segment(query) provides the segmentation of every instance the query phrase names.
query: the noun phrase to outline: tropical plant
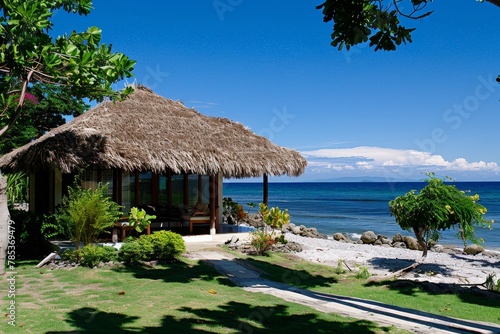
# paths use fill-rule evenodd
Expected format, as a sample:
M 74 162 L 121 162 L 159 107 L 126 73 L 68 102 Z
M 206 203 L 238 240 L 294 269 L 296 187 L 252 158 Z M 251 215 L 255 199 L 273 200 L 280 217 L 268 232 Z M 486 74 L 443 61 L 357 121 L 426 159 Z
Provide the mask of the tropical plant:
M 482 242 L 474 235 L 474 226 L 479 226 L 491 228 L 492 221 L 487 221 L 483 216 L 488 210 L 476 202 L 480 199 L 478 195 L 468 195 L 463 191 L 457 189 L 454 185 L 446 184 L 432 173 L 427 173 L 427 185 L 419 192 L 413 190 L 389 202 L 391 214 L 402 229 L 413 231 L 423 251 L 422 257 L 416 262 L 423 262 L 427 255 L 428 248 L 427 244 L 431 237 L 436 241 L 439 237 L 439 231 L 444 231 L 453 228 L 458 228 L 458 235 L 464 242 L 464 247 L 467 240 L 477 243 Z
M 36 101 L 24 104 L 23 111 L 18 117 L 16 122 L 12 124 L 10 130 L 0 137 L 0 154 L 4 154 L 9 152 L 16 148 L 26 144 L 42 135 L 51 129 L 66 123 L 65 117 L 70 116 L 75 117 L 87 110 L 89 106 L 83 101 L 76 99 L 71 95 L 69 87 L 52 84 L 42 83 L 35 83 L 29 87 L 30 94 L 36 97 Z M 6 125 L 7 119 L 0 119 L 0 128 Z
M 106 98 L 113 100 L 123 98 L 132 92 L 133 88 L 129 87 L 120 92 L 113 90 L 112 84 L 118 81 L 132 76 L 133 67 L 135 63 L 122 53 L 113 53 L 110 45 L 100 44 L 102 32 L 98 27 L 91 27 L 80 33 L 74 31 L 69 34 L 65 34 L 53 39 L 50 32 L 53 28 L 52 16 L 59 12 L 76 13 L 80 15 L 88 15 L 92 8 L 92 0 L 11 0 L 2 2 L 0 17 L 1 28 L 0 34 L 0 137 L 12 128 L 24 111 L 24 107 L 29 103 L 37 104 L 40 100 L 30 92 L 32 86 L 38 83 L 48 83 L 67 87 L 68 95 L 78 100 L 101 101 Z M 6 249 L 8 241 L 9 211 L 7 206 L 6 179 L 0 174 L 0 248 Z M 5 256 L 3 251 L 0 255 L 0 274 L 5 273 Z
M 56 219 L 67 235 L 76 245 L 78 250 L 80 250 L 80 243 L 89 244 L 96 241 L 101 233 L 110 233 L 110 230 L 121 215 L 120 206 L 111 200 L 107 195 L 108 186 L 100 184 L 95 189 L 83 189 L 78 183 L 78 178 L 72 187 L 68 187 L 68 195 L 63 198 L 58 211 L 56 214 Z
M 16 203 L 20 204 L 22 203 L 26 203 L 28 199 L 28 188 L 29 180 L 27 175 L 23 172 L 16 173 L 6 174 L 7 182 L 7 197 L 8 205 L 12 205 Z
M 272 237 L 272 236 L 268 234 L 261 230 L 257 230 L 253 232 L 251 232 L 251 238 L 250 242 L 253 247 L 258 255 L 267 255 L 269 251 L 275 243 L 275 241 Z
M 290 216 L 287 209 L 282 211 L 277 207 L 273 207 L 269 209 L 267 205 L 261 202 L 259 206 L 260 208 L 260 212 L 262 216 L 264 222 L 273 229 L 272 235 L 275 229 L 281 229 L 282 227 L 290 222 Z
M 223 200 L 223 216 L 225 220 L 226 220 L 228 224 L 234 224 L 238 223 L 242 208 L 237 202 L 232 200 L 232 198 L 228 197 L 224 197 Z
M 156 219 L 156 215 L 148 215 L 144 209 L 139 209 L 136 207 L 132 207 L 130 211 L 128 219 L 130 224 L 130 226 L 134 227 L 137 232 L 141 233 L 150 225 L 151 221 L 152 220 Z
M 434 12 L 426 7 L 431 4 L 434 0 L 391 0 L 387 1 L 369 0 L 344 1 L 334 0 L 326 0 L 315 8 L 322 10 L 324 23 L 333 21 L 333 31 L 331 35 L 331 45 L 341 50 L 344 46 L 348 49 L 355 45 L 369 41 L 369 47 L 375 47 L 375 51 L 381 50 L 388 51 L 396 50 L 397 46 L 412 42 L 411 34 L 416 28 L 407 28 L 400 22 L 400 18 L 412 20 L 421 20 Z M 500 8 L 500 0 L 484 0 L 496 6 Z

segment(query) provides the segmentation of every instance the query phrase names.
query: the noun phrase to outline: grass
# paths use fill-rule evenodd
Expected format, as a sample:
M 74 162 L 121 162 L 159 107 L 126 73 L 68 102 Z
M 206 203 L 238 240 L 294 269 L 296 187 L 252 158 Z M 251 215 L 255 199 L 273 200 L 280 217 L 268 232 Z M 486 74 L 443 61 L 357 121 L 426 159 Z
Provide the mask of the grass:
M 83 268 L 51 270 L 47 268 L 35 269 L 36 262 L 25 262 L 18 266 L 16 277 L 16 328 L 8 326 L 8 316 L 0 328 L 1 333 L 161 333 L 165 332 L 180 333 L 200 332 L 205 333 L 286 333 L 290 332 L 325 333 L 381 333 L 398 334 L 407 332 L 391 327 L 381 327 L 367 320 L 341 317 L 334 314 L 326 314 L 305 306 L 287 302 L 269 295 L 249 292 L 235 286 L 211 267 L 201 262 L 183 259 L 168 266 L 148 267 L 105 268 L 93 269 Z M 390 281 L 378 283 L 369 283 L 364 279 L 356 279 L 354 273 L 347 271 L 343 273 L 336 268 L 312 263 L 289 254 L 272 254 L 268 257 L 246 256 L 233 252 L 264 272 L 263 276 L 272 280 L 320 292 L 369 299 L 397 306 L 459 318 L 500 324 L 500 295 L 494 299 L 471 293 L 432 294 L 415 282 Z M 5 294 L 2 307 L 4 311 L 10 300 Z
M 189 333 L 195 332 L 210 333 L 287 333 L 291 332 L 318 333 L 381 333 L 398 334 L 407 332 L 391 327 L 381 327 L 367 320 L 341 317 L 334 314 L 326 314 L 305 306 L 287 302 L 269 295 L 249 292 L 235 286 L 226 278 L 204 263 L 185 259 L 170 265 L 157 267 L 103 268 L 95 269 L 83 268 L 51 270 L 47 268 L 35 269 L 36 262 L 23 262 L 16 267 L 15 299 L 3 296 L 2 307 L 5 311 L 9 301 L 16 300 L 16 328 L 8 325 L 8 316 L 0 328 L 0 332 L 11 333 Z M 315 272 L 309 272 L 309 268 L 291 270 L 290 283 L 299 283 L 301 275 L 317 276 Z M 267 268 L 274 268 L 275 272 L 283 271 L 282 267 L 269 263 Z M 323 279 L 318 276 L 315 283 L 321 285 Z M 295 282 L 296 274 L 300 278 Z
M 237 253 L 233 254 L 244 258 L 253 265 L 266 273 L 265 277 L 272 280 L 290 284 L 302 288 L 320 292 L 367 299 L 381 302 L 392 305 L 456 318 L 500 324 L 500 294 L 489 294 L 489 298 L 475 292 L 460 292 L 441 294 L 432 293 L 424 288 L 425 283 L 401 280 L 394 280 L 377 283 L 369 283 L 364 279 L 357 279 L 355 274 L 351 273 L 339 274 L 339 268 L 316 264 L 303 260 L 294 255 L 274 253 L 267 257 L 244 256 Z

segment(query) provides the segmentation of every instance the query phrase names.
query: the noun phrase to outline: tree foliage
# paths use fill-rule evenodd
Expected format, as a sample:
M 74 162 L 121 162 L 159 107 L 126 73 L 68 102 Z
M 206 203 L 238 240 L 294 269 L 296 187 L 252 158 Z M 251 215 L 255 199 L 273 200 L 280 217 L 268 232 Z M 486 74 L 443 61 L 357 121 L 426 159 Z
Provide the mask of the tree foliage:
M 56 10 L 87 15 L 91 10 L 91 0 L 37 0 L 31 1 L 12 0 L 8 1 L 0 1 L 1 9 L 0 24 L 2 29 L 0 35 L 0 117 L 9 119 L 9 123 L 0 131 L 2 135 L 19 115 L 26 99 L 34 95 L 27 95 L 31 84 L 36 82 L 49 83 L 66 86 L 70 95 L 78 99 L 87 98 L 91 100 L 101 101 L 106 97 L 113 99 L 123 97 L 130 93 L 132 88 L 119 92 L 113 91 L 111 84 L 121 79 L 132 76 L 131 72 L 135 63 L 122 53 L 113 53 L 110 45 L 100 44 L 102 30 L 93 26 L 82 32 L 73 32 L 53 39 L 49 33 L 54 24 L 50 20 Z
M 89 106 L 84 102 L 73 97 L 70 92 L 67 86 L 61 86 L 52 84 L 38 83 L 34 83 L 29 89 L 30 94 L 36 98 L 36 104 L 32 102 L 27 103 L 23 106 L 23 110 L 17 118 L 16 122 L 11 127 L 4 135 L 0 137 L 0 154 L 4 154 L 9 152 L 16 148 L 26 144 L 42 135 L 50 130 L 66 123 L 65 116 L 70 116 L 75 117 L 81 114 L 87 110 Z M 0 128 L 6 126 L 11 115 L 9 115 L 3 119 L 0 119 Z M 7 112 L 12 112 L 15 110 L 8 110 Z
M 437 241 L 440 236 L 439 232 L 454 228 L 458 228 L 458 235 L 463 241 L 465 246 L 467 240 L 477 243 L 482 241 L 475 236 L 474 231 L 474 226 L 491 227 L 492 222 L 485 220 L 484 215 L 487 211 L 485 207 L 477 203 L 479 199 L 478 195 L 467 195 L 467 193 L 458 189 L 453 185 L 444 183 L 444 181 L 436 177 L 433 173 L 429 173 L 426 186 L 418 192 L 413 190 L 389 202 L 389 207 L 392 214 L 402 229 L 413 230 L 418 242 L 423 249 L 422 261 L 427 256 L 427 244 L 429 240 Z
M 402 20 L 409 22 L 422 19 L 431 15 L 434 11 L 426 8 L 432 4 L 434 0 L 326 0 L 315 8 L 322 10 L 323 22 L 333 22 L 333 31 L 331 35 L 331 45 L 341 50 L 345 47 L 348 51 L 353 45 L 369 42 L 369 47 L 374 47 L 374 50 L 394 51 L 400 45 L 412 42 L 411 35 L 415 28 L 403 24 Z M 478 2 L 488 2 L 500 8 L 500 0 L 478 0 Z M 496 80 L 500 83 L 500 74 Z
M 344 47 L 348 49 L 354 45 L 370 41 L 370 47 L 374 47 L 376 51 L 380 50 L 391 51 L 401 44 L 412 42 L 411 34 L 416 28 L 409 28 L 402 24 L 401 19 L 418 20 L 431 15 L 434 11 L 427 8 L 434 0 L 327 0 L 315 8 L 322 10 L 324 23 L 333 21 L 332 45 L 340 50 Z M 485 0 L 489 2 L 500 7 L 500 0 Z
M 0 119 L 3 126 L 0 130 L 0 136 L 4 135 L 16 122 L 24 110 L 25 102 L 30 101 L 35 104 L 39 102 L 39 98 L 29 92 L 36 83 L 52 84 L 65 87 L 67 94 L 79 100 L 86 98 L 90 100 L 101 101 L 106 98 L 113 100 L 126 97 L 132 90 L 131 86 L 119 92 L 113 90 L 111 85 L 122 79 L 131 77 L 135 62 L 122 53 L 113 53 L 110 45 L 100 44 L 102 31 L 97 27 L 90 27 L 84 32 L 73 32 L 54 38 L 49 34 L 53 26 L 52 16 L 59 11 L 81 15 L 90 14 L 92 0 L 0 0 Z M 0 234 L 0 249 L 7 249 L 9 213 L 7 206 L 6 179 L 0 175 Z M 0 252 L 0 274 L 5 274 L 5 252 Z M 32 135 L 29 129 L 22 129 L 24 137 Z

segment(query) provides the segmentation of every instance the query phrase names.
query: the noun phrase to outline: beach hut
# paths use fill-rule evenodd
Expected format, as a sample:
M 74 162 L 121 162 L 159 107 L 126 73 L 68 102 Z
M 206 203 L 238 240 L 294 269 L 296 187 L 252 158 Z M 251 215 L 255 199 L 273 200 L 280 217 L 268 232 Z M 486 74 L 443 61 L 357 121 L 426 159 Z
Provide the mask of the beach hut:
M 83 183 L 85 187 L 95 187 L 99 182 L 108 184 L 109 195 L 128 212 L 131 207 L 141 207 L 158 216 L 154 227 L 169 228 L 183 225 L 183 215 L 190 214 L 189 209 L 203 202 L 205 214 L 198 220 L 209 224 L 211 234 L 215 233 L 219 224 L 221 214 L 223 178 L 263 177 L 263 201 L 267 203 L 267 175 L 300 176 L 305 169 L 306 161 L 298 152 L 274 144 L 264 137 L 257 135 L 243 125 L 224 118 L 206 116 L 178 102 L 159 96 L 146 87 L 138 86 L 128 98 L 119 102 L 106 101 L 37 139 L 1 157 L 0 166 L 3 173 L 22 171 L 28 172 L 30 176 L 30 210 L 39 213 L 53 211 L 64 195 L 68 185 L 72 184 L 76 173 L 84 168 Z

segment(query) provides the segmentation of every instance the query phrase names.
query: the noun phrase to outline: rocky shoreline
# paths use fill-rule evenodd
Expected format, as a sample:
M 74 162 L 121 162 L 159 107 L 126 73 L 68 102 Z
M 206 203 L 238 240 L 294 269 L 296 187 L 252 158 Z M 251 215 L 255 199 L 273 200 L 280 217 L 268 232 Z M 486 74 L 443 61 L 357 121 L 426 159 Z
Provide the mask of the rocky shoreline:
M 344 233 L 335 233 L 332 235 L 332 239 L 339 242 L 344 243 L 358 244 L 405 249 L 422 251 L 422 250 L 416 239 L 412 236 L 403 236 L 402 234 L 398 233 L 392 238 L 379 234 L 377 234 L 373 231 L 365 231 L 361 236 L 359 240 L 354 240 Z M 435 243 L 430 247 L 430 251 L 441 253 L 454 254 L 461 254 L 476 255 L 480 253 L 484 256 L 496 258 L 500 259 L 500 252 L 486 250 L 481 245 L 471 244 L 463 248 L 452 246 L 445 246 Z M 282 228 L 282 233 L 289 233 L 303 237 L 319 239 L 329 239 L 329 237 L 318 232 L 316 228 L 309 228 L 303 225 L 298 226 L 292 223 L 289 223 Z

